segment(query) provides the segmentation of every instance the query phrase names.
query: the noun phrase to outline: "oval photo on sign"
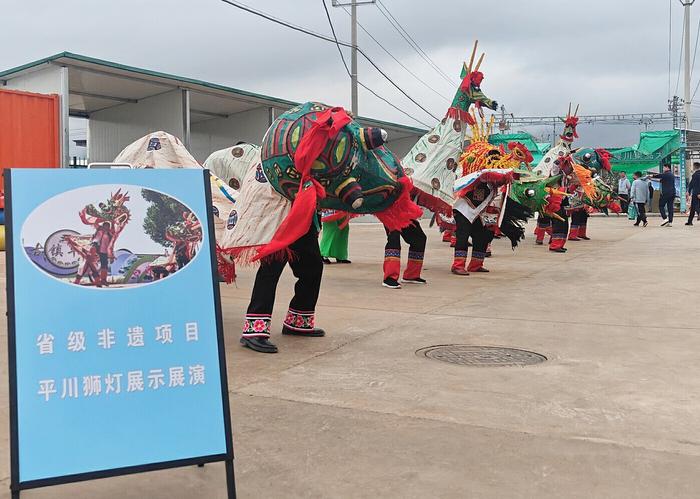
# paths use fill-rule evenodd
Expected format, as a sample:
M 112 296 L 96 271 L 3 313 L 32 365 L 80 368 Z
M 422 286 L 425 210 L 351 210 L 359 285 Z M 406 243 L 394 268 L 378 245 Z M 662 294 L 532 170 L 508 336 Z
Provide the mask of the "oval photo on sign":
M 48 275 L 65 283 L 90 289 L 119 289 L 150 284 L 172 276 L 186 267 L 197 255 L 202 243 L 202 224 L 189 207 L 170 195 L 135 185 L 105 184 L 85 187 L 61 193 L 36 207 L 27 218 L 21 228 L 21 242 L 27 258 L 39 269 Z

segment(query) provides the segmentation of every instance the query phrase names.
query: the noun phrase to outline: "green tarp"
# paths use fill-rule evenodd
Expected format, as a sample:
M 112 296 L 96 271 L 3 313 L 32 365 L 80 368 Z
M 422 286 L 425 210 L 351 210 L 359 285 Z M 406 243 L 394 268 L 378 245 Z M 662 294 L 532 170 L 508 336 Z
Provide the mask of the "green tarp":
M 677 164 L 679 160 L 677 152 L 681 143 L 680 130 L 664 130 L 662 131 L 647 131 L 641 133 L 639 143 L 629 147 L 613 148 L 607 149 L 615 157 L 611 160 L 613 171 L 620 172 L 624 171 L 629 174 L 639 171 L 643 172 L 648 171 L 658 172 L 661 160 L 671 155 L 671 163 Z
M 524 132 L 517 132 L 519 133 L 501 134 L 503 133 L 494 134 L 489 137 L 489 142 L 494 145 L 503 145 L 506 149 L 509 142 L 513 141 L 522 143 L 530 152 L 533 156 L 533 165 L 537 165 L 542 158 L 544 154 L 548 151 L 551 146 L 549 143 L 540 143 L 536 142 L 534 137 L 528 133 Z

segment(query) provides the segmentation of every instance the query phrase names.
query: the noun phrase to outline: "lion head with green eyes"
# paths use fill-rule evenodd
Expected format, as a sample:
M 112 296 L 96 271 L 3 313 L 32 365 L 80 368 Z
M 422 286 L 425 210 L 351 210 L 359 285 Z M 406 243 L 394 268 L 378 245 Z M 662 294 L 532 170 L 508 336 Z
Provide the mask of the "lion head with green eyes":
M 405 174 L 398 159 L 383 145 L 386 139 L 386 133 L 383 129 L 362 127 L 357 121 L 351 120 L 333 137 L 328 140 L 311 167 L 311 176 L 324 187 L 326 195 L 320 202 L 320 208 L 363 214 L 380 212 L 392 205 L 406 185 L 399 181 Z M 289 200 L 294 200 L 300 187 L 301 174 L 295 167 L 295 153 L 302 139 L 311 129 L 318 115 L 330 108 L 325 105 L 308 101 L 280 115 L 267 132 L 262 143 L 262 167 L 266 178 L 277 192 Z

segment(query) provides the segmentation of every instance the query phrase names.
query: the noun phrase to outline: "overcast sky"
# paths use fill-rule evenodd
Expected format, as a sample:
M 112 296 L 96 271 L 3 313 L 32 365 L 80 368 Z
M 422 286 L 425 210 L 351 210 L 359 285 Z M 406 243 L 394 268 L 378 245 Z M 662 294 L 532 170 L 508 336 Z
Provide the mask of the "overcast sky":
M 432 0 L 381 0 L 437 65 L 455 81 L 476 37 L 487 56 L 481 68 L 486 76 L 481 89 L 515 115 L 550 115 L 565 112 L 570 100 L 581 105 L 580 114 L 666 111 L 669 88 L 668 59 L 669 2 L 665 0 L 592 0 L 565 2 L 558 0 Z M 0 68 L 9 68 L 62 51 L 66 51 L 173 74 L 200 79 L 296 101 L 317 100 L 350 107 L 349 82 L 335 45 L 298 33 L 215 0 L 59 0 L 0 0 L 3 24 L 0 34 Z M 394 30 L 375 4 L 358 7 L 360 23 L 405 65 L 438 92 L 451 99 L 456 88 L 436 73 Z M 441 117 L 450 103 L 412 77 L 360 30 L 359 45 L 409 94 L 435 115 Z M 330 34 L 321 0 L 244 0 L 257 9 L 321 33 Z M 436 121 L 403 97 L 362 59 L 359 68 L 360 80 L 416 118 L 432 126 Z M 641 127 L 599 125 L 581 128 L 581 145 L 627 145 L 636 141 Z M 360 88 L 360 115 L 416 125 L 413 121 Z M 683 9 L 677 0 L 672 0 L 673 15 L 671 94 L 676 91 Z M 341 9 L 329 6 L 340 39 L 349 40 L 350 17 Z M 696 6 L 692 21 L 693 44 L 700 11 Z M 682 95 L 682 80 L 678 92 Z

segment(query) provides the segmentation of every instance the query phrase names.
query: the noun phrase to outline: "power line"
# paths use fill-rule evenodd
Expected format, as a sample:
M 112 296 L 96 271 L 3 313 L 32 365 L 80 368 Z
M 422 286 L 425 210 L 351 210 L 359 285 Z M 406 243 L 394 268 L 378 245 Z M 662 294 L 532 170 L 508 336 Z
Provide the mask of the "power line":
M 437 95 L 450 102 L 450 99 L 435 89 L 423 80 L 412 71 L 399 60 L 386 48 L 358 21 L 357 24 L 374 42 L 398 64 L 410 74 L 418 81 Z M 350 14 L 344 6 L 343 9 L 349 16 Z
M 418 54 L 428 64 L 444 79 L 449 83 L 456 86 L 458 83 L 451 78 L 430 58 L 396 19 L 391 13 L 381 0 L 378 0 L 378 9 L 381 13 L 400 35 Z
M 270 15 L 241 3 L 230 0 L 220 0 L 229 5 L 253 14 L 286 27 L 329 42 L 335 43 L 342 46 L 352 48 L 351 44 L 314 32 L 306 28 L 293 24 Z M 355 47 L 358 52 L 388 81 L 407 98 L 418 107 L 435 120 L 439 121 L 439 119 L 415 100 L 391 79 L 360 47 Z
M 322 0 L 322 2 L 336 46 L 340 55 L 343 65 L 349 77 L 353 77 L 347 64 L 343 53 L 337 38 L 335 30 L 325 0 Z M 367 90 L 375 96 L 410 118 L 419 123 L 429 128 L 429 126 L 401 109 L 386 99 L 382 97 L 358 80 L 357 79 L 357 84 Z

